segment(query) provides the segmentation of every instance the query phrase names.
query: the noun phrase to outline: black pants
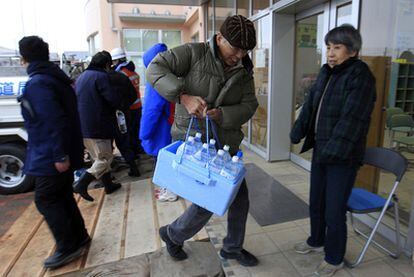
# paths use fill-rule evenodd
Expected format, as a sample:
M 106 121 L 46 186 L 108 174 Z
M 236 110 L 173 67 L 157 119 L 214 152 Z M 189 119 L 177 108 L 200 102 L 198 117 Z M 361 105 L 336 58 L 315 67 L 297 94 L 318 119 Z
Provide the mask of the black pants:
M 323 164 L 313 161 L 311 167 L 310 202 L 309 204 L 310 212 L 311 236 L 307 240 L 308 245 L 316 247 L 324 246 L 325 254 L 325 261 L 334 265 L 338 265 L 343 261 L 346 249 L 347 234 L 346 215 L 347 202 L 351 193 L 359 166 L 358 164 L 345 165 L 333 164 Z
M 73 184 L 73 173 L 70 169 L 69 171 L 54 176 L 34 177 L 35 185 L 35 203 L 38 210 L 44 217 L 55 239 L 57 247 L 56 250 L 61 252 L 70 251 L 77 248 L 80 242 L 86 238 L 88 234 L 85 228 L 84 221 L 73 195 L 72 182 Z
M 115 133 L 115 137 L 114 137 L 116 145 L 125 161 L 130 162 L 135 160 L 136 155 L 131 142 L 131 138 L 129 134 L 129 132 L 132 130 L 128 130 L 128 132 L 124 134 L 121 133 L 118 128 L 116 128 Z
M 130 110 L 130 119 L 128 129 L 128 133 L 130 137 L 131 146 L 134 152 L 136 158 L 137 158 L 139 153 L 140 154 L 145 153 L 141 145 L 141 140 L 139 139 L 139 135 L 140 123 L 142 112 L 142 108 L 138 108 L 140 109 Z

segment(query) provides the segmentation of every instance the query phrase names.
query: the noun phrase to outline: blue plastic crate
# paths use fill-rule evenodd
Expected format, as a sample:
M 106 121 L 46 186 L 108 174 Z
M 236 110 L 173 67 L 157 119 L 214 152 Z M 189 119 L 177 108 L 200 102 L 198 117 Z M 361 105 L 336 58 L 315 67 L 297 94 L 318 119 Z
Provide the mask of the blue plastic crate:
M 153 179 L 153 182 L 159 186 L 165 188 L 186 199 L 220 216 L 224 215 L 234 199 L 237 193 L 241 183 L 244 179 L 246 170 L 244 168 L 235 180 L 230 180 L 218 174 L 211 172 L 206 168 L 202 168 L 188 160 L 182 159 L 181 164 L 179 163 L 179 159 L 176 155 L 177 148 L 184 142 L 178 141 L 165 147 L 159 151 L 158 157 Z

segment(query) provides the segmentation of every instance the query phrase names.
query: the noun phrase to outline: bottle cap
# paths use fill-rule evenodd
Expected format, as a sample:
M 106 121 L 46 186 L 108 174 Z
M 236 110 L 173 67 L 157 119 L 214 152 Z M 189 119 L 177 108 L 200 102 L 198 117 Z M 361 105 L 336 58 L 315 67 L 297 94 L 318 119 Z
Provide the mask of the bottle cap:
M 243 156 L 243 152 L 240 150 L 239 150 L 236 155 L 240 158 L 244 157 Z
M 210 139 L 209 143 L 212 145 L 215 145 L 216 143 L 217 142 L 213 139 Z
M 194 137 L 193 136 L 189 136 L 188 139 L 189 142 L 193 142 L 194 141 Z
M 217 154 L 221 156 L 224 155 L 224 151 L 221 149 L 219 150 L 218 150 Z
M 239 161 L 239 157 L 237 156 L 233 156 L 232 158 L 232 162 L 238 162 Z
M 228 152 L 230 148 L 228 145 L 224 145 L 223 150 L 227 151 Z
M 203 143 L 202 147 L 206 149 L 208 149 L 208 144 L 207 143 Z
M 195 136 L 197 138 L 201 138 L 202 136 L 202 134 L 198 132 L 197 132 Z

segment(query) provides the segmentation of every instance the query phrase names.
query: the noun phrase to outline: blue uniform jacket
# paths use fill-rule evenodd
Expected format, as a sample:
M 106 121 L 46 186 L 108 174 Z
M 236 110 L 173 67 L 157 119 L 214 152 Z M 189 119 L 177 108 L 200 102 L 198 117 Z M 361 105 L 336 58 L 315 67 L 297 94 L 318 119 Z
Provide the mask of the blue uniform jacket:
M 171 143 L 171 126 L 168 121 L 170 114 L 170 103 L 158 94 L 158 93 L 147 81 L 145 91 L 145 101 L 142 112 L 140 132 L 139 136 L 142 142 L 142 146 L 147 154 L 154 156 L 157 156 L 160 149 Z M 158 53 L 166 51 L 168 47 L 164 44 L 160 43 L 156 44 L 144 53 L 143 60 L 146 68 L 152 60 Z
M 83 138 L 104 139 L 112 139 L 114 136 L 114 131 L 116 119 L 115 114 L 116 109 L 121 109 L 121 98 L 110 85 L 109 76 L 107 72 L 102 69 L 89 66 L 86 71 L 82 73 L 76 82 L 76 93 L 78 100 L 78 106 L 81 122 Z
M 24 168 L 25 174 L 35 176 L 50 176 L 57 175 L 58 171 L 55 168 L 54 163 L 62 161 L 69 156 L 72 171 L 83 166 L 83 145 L 75 93 L 71 85 L 71 80 L 66 76 L 64 72 L 51 62 L 31 62 L 27 70 L 29 80 L 20 99 L 22 111 L 22 115 L 25 121 L 25 127 L 28 133 L 28 139 L 26 157 Z

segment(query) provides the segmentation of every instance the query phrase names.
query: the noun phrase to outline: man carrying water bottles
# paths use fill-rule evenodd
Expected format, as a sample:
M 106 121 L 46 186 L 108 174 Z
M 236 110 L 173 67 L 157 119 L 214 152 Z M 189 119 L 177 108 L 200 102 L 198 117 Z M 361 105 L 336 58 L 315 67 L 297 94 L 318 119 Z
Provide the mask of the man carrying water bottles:
M 206 43 L 189 43 L 159 54 L 153 59 L 146 72 L 147 79 L 154 88 L 168 101 L 177 103 L 175 113 L 175 119 L 171 132 L 173 140 L 184 140 L 187 129 L 192 115 L 197 116 L 200 129 L 205 133 L 205 119 L 206 115 L 216 123 L 218 138 L 222 145 L 230 145 L 230 152 L 233 156 L 239 149 L 240 144 L 244 136 L 240 127 L 254 115 L 258 104 L 255 94 L 252 62 L 247 54 L 256 46 L 256 35 L 254 24 L 240 14 L 226 18 L 219 32 Z M 219 254 L 226 259 L 236 259 L 242 266 L 254 266 L 258 264 L 257 258 L 243 248 L 247 218 L 249 206 L 248 190 L 244 179 L 237 194 L 228 211 L 228 232 L 223 241 L 223 247 Z M 161 227 L 159 231 L 162 239 L 166 244 L 168 253 L 177 260 L 185 260 L 187 256 L 183 249 L 183 242 L 192 237 L 203 228 L 212 216 L 212 212 L 193 204 L 182 215 L 169 225 Z M 195 129 L 190 133 L 196 133 Z

